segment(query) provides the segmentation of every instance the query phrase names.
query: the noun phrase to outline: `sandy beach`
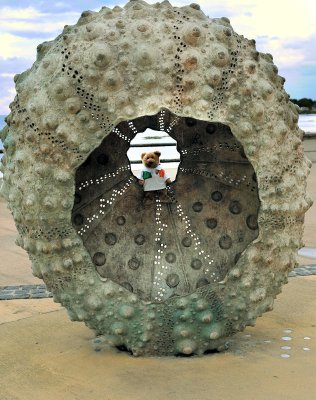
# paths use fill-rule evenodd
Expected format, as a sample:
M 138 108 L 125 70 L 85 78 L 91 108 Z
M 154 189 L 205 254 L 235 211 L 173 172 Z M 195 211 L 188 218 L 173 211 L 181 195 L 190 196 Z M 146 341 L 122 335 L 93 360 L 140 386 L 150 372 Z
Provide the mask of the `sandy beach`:
M 0 376 L 0 399 L 5 400 L 73 400 L 146 400 L 150 399 L 157 400 L 243 400 L 247 399 L 264 400 L 270 399 L 287 400 L 311 400 L 315 399 L 316 379 L 316 324 L 315 277 L 291 278 L 276 302 L 274 310 L 259 319 L 255 328 L 249 328 L 232 338 L 228 352 L 199 357 L 183 358 L 135 358 L 107 347 L 96 353 L 92 346 L 93 333 L 82 324 L 70 322 L 64 309 L 57 306 L 53 307 L 51 300 L 18 300 L 0 303 L 0 315 L 7 314 L 7 321 L 0 324 L 0 348 L 2 372 Z
M 246 399 L 311 400 L 315 398 L 316 380 L 316 276 L 289 278 L 289 284 L 283 287 L 283 292 L 276 300 L 274 310 L 258 319 L 256 326 L 236 335 L 229 340 L 229 349 L 223 353 L 212 354 L 202 357 L 180 358 L 135 358 L 107 347 L 100 347 L 93 343 L 93 333 L 82 323 L 74 323 L 70 321 L 65 310 L 50 298 L 35 300 L 0 300 L 0 351 L 1 357 L 0 400 L 74 400 L 146 400 L 150 398 L 154 400 L 193 400 L 226 399 L 242 400 Z M 25 252 L 15 245 L 16 230 L 11 215 L 0 198 L 0 245 L 1 265 L 0 286 L 43 283 L 31 275 L 31 264 Z M 306 214 L 304 241 L 306 246 L 316 247 L 316 203 Z M 316 164 L 314 163 L 308 181 L 308 189 L 311 196 L 316 200 Z M 299 257 L 300 265 L 315 263 L 316 260 Z

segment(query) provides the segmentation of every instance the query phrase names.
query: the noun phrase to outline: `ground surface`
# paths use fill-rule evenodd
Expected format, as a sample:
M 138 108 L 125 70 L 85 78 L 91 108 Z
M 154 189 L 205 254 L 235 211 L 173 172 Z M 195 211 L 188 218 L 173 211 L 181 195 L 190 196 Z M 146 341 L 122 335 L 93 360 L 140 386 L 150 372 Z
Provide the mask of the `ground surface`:
M 274 311 L 258 319 L 256 327 L 250 328 L 232 338 L 227 352 L 203 357 L 179 358 L 136 358 L 93 343 L 93 333 L 81 323 L 71 323 L 65 310 L 48 298 L 36 300 L 0 300 L 0 400 L 148 400 L 212 400 L 286 400 L 316 400 L 316 276 L 289 278 L 289 283 L 275 302 Z M 16 230 L 9 212 L 0 198 L 0 286 L 44 283 L 31 275 L 31 265 L 25 252 L 15 245 Z M 305 246 L 316 247 L 316 204 L 306 213 Z M 314 164 L 308 183 L 308 189 L 313 199 L 316 199 L 316 164 Z M 315 264 L 316 260 L 299 257 L 300 264 Z
M 255 328 L 250 328 L 231 339 L 230 349 L 226 353 L 212 354 L 204 357 L 178 358 L 134 358 L 125 353 L 119 353 L 112 349 L 104 348 L 97 352 L 92 349 L 92 332 L 82 324 L 70 322 L 64 310 L 54 304 L 51 299 L 37 300 L 13 300 L 0 302 L 0 313 L 2 320 L 0 327 L 0 352 L 1 356 L 0 395 L 1 400 L 101 400 L 167 400 L 207 400 L 211 399 L 232 400 L 275 400 L 311 400 L 316 399 L 316 277 L 292 278 L 276 302 L 274 311 L 259 319 Z M 283 345 L 292 349 L 282 349 Z M 292 338 L 286 341 L 281 337 Z M 283 359 L 282 354 L 290 357 Z

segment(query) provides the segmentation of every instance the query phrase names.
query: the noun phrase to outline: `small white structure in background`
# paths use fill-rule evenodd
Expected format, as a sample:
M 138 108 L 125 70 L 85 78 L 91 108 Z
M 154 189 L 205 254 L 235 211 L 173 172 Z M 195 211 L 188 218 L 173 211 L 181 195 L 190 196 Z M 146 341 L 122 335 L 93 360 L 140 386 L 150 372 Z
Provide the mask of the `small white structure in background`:
M 137 177 L 143 167 L 142 163 L 138 163 L 141 161 L 141 154 L 144 152 L 148 152 L 157 150 L 161 152 L 161 160 L 166 160 L 163 163 L 163 167 L 168 173 L 172 181 L 174 181 L 176 176 L 180 160 L 180 154 L 177 150 L 177 142 L 164 131 L 156 131 L 148 128 L 144 132 L 138 133 L 130 143 L 131 145 L 127 153 L 127 155 L 130 161 L 132 173 Z M 178 162 L 168 162 L 167 160 L 175 160 L 179 160 Z

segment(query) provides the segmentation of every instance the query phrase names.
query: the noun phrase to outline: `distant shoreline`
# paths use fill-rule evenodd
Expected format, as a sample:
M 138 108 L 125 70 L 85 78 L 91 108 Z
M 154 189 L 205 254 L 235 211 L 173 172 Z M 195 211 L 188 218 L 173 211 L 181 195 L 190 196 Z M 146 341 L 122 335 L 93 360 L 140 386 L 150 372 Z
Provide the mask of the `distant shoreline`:
M 316 114 L 316 110 L 307 111 L 303 110 L 305 111 L 299 111 L 299 115 L 305 115 Z

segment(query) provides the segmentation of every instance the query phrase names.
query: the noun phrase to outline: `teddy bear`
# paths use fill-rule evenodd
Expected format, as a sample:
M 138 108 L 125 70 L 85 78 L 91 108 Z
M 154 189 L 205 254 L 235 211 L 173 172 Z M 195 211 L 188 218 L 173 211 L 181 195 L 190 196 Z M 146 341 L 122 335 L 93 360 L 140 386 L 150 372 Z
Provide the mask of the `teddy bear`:
M 160 158 L 161 154 L 158 150 L 153 152 L 145 152 L 141 154 L 141 158 L 143 162 L 143 168 L 140 172 L 138 176 L 139 184 L 143 186 L 144 192 L 144 205 L 148 205 L 154 201 L 154 199 L 158 197 L 162 203 L 171 203 L 172 201 L 167 192 L 166 185 L 171 183 L 171 179 L 163 168 L 160 164 Z

